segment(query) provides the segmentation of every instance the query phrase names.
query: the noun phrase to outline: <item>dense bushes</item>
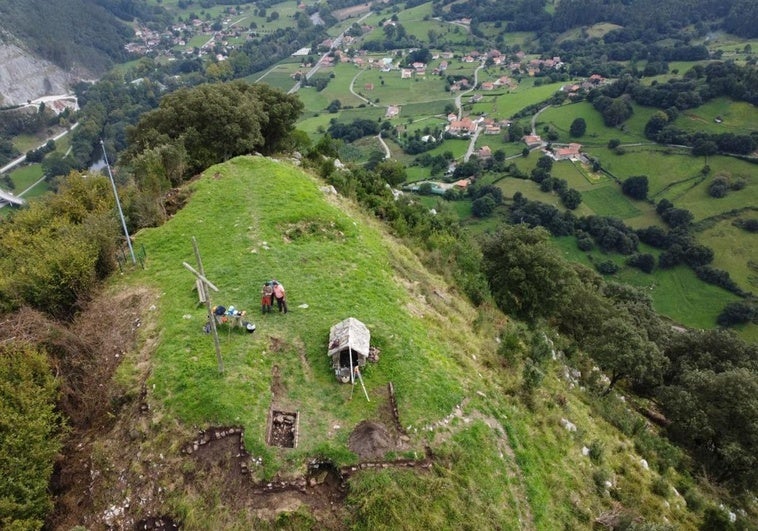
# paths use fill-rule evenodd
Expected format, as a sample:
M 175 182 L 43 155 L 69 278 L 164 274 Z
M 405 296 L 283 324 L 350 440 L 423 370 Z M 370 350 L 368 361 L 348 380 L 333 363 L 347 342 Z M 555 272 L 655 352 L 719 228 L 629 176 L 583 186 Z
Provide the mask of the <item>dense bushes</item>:
M 29 208 L 18 211 L 6 221 L 0 236 L 0 310 L 10 311 L 24 304 L 61 319 L 70 319 L 79 308 L 79 304 L 90 296 L 100 280 L 104 278 L 116 267 L 115 252 L 119 229 L 114 214 L 113 194 L 107 179 L 100 177 L 88 177 L 74 174 L 62 183 L 57 194 L 30 204 Z
M 0 343 L 0 438 L 0 528 L 22 530 L 40 529 L 53 504 L 47 487 L 53 471 L 54 459 L 61 447 L 60 435 L 61 427 L 55 404 L 57 385 L 45 354 L 28 345 L 16 341 Z

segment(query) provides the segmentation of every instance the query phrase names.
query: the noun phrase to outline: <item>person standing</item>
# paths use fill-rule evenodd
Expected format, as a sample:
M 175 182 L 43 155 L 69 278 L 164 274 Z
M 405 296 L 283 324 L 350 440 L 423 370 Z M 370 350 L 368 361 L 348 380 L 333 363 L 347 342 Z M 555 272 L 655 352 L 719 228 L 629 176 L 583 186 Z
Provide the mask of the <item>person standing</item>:
M 272 312 L 273 294 L 273 287 L 271 282 L 267 281 L 264 285 L 262 290 L 261 299 L 261 310 L 263 314 Z
M 286 293 L 284 289 L 283 285 L 276 281 L 273 281 L 273 294 L 276 300 L 278 309 L 280 313 L 287 313 Z

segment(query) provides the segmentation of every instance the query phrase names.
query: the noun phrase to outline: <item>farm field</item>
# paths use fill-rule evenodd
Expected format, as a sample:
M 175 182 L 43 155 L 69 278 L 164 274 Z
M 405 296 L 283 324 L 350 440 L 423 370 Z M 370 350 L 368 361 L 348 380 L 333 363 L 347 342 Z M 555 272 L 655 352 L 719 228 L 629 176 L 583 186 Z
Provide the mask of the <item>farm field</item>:
M 560 82 L 547 84 L 536 87 L 532 86 L 529 81 L 523 81 L 514 92 L 505 93 L 497 97 L 491 109 L 487 110 L 488 114 L 493 117 L 504 118 L 509 118 L 526 107 L 543 101 L 547 99 L 557 91 L 564 83 Z
M 580 102 L 561 105 L 557 107 L 552 107 L 540 113 L 536 123 L 537 132 L 541 133 L 545 125 L 552 126 L 560 135 L 559 142 L 577 142 L 586 147 L 585 152 L 592 146 L 606 146 L 611 139 L 618 139 L 623 144 L 647 142 L 640 129 L 628 125 L 622 128 L 618 127 L 608 127 L 603 122 L 602 115 L 588 102 Z M 587 125 L 586 133 L 580 138 L 570 137 L 569 130 L 573 120 L 580 117 L 584 119 Z
M 614 185 L 611 184 L 582 192 L 583 201 L 598 215 L 603 216 L 615 217 L 623 219 L 639 216 L 642 212 Z
M 609 280 L 616 279 L 645 289 L 652 298 L 655 309 L 662 314 L 683 325 L 695 328 L 712 328 L 715 324 L 716 318 L 726 304 L 738 300 L 738 297 L 720 288 L 700 281 L 690 269 L 684 266 L 680 266 L 667 270 L 655 269 L 652 274 L 646 274 L 634 268 L 625 266 L 615 275 L 605 276 Z M 586 254 L 577 248 L 575 238 L 571 237 L 551 238 L 564 257 L 594 269 L 594 264 L 608 259 L 622 266 L 626 257 L 616 254 L 605 254 L 596 250 Z M 747 338 L 758 332 L 758 325 L 751 325 L 740 332 Z M 651 252 L 655 255 L 656 251 L 641 245 L 640 252 Z
M 683 129 L 693 131 L 702 131 L 714 134 L 724 133 L 728 132 L 738 134 L 749 134 L 754 131 L 758 130 L 758 108 L 746 102 L 733 101 L 722 97 L 710 101 L 694 109 L 689 109 L 681 113 L 674 122 L 674 125 Z M 717 123 L 718 118 L 721 122 Z
M 282 63 L 277 64 L 263 72 L 258 73 L 248 76 L 247 80 L 253 83 L 264 83 L 286 92 L 292 88 L 296 82 L 291 76 L 299 70 L 303 70 L 298 63 Z
M 722 220 L 711 227 L 698 233 L 698 241 L 714 250 L 715 255 L 712 265 L 719 269 L 729 271 L 732 278 L 743 290 L 758 294 L 758 234 L 750 233 L 734 225 L 733 221 L 740 219 L 758 218 L 758 212 L 754 210 L 736 217 Z

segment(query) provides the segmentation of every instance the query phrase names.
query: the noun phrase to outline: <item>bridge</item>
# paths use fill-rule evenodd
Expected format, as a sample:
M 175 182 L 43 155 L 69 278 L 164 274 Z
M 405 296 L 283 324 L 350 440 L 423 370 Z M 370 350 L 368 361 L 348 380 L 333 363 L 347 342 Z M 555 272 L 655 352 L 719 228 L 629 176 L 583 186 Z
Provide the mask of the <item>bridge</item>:
M 0 207 L 7 205 L 5 204 L 10 204 L 18 206 L 25 204 L 25 200 L 10 193 L 0 190 Z

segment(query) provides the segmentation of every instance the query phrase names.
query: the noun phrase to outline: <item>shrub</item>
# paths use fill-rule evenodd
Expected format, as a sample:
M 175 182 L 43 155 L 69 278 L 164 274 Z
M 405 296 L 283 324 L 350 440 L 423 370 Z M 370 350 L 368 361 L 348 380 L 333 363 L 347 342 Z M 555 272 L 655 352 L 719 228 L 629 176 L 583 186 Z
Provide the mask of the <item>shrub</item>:
M 664 498 L 668 497 L 670 493 L 670 487 L 667 481 L 662 477 L 658 477 L 653 480 L 651 487 L 651 491 L 655 494 Z
M 619 266 L 611 260 L 607 260 L 599 263 L 596 266 L 597 271 L 604 275 L 609 275 L 614 274 L 619 271 Z
M 717 323 L 721 326 L 729 327 L 737 324 L 754 323 L 758 323 L 758 307 L 755 302 L 748 300 L 743 300 L 732 302 L 727 304 L 717 318 Z
M 589 456 L 592 461 L 597 464 L 602 463 L 604 455 L 604 444 L 599 440 L 595 439 L 590 443 L 589 450 Z
M 711 197 L 718 198 L 722 198 L 726 196 L 730 188 L 728 179 L 722 176 L 717 176 L 710 184 L 708 187 L 708 192 Z
M 651 254 L 645 253 L 643 254 L 636 254 L 629 258 L 626 262 L 629 266 L 635 267 L 648 274 L 652 272 L 655 266 L 655 257 Z
M 583 118 L 579 117 L 579 118 L 574 119 L 570 126 L 570 135 L 573 137 L 580 137 L 584 135 L 587 127 L 586 122 Z
M 739 227 L 749 232 L 754 233 L 758 232 L 758 218 L 750 218 L 752 219 L 739 220 L 734 223 Z
M 622 192 L 630 197 L 639 200 L 643 200 L 647 198 L 648 190 L 648 177 L 644 175 L 638 176 L 631 176 L 622 183 Z

